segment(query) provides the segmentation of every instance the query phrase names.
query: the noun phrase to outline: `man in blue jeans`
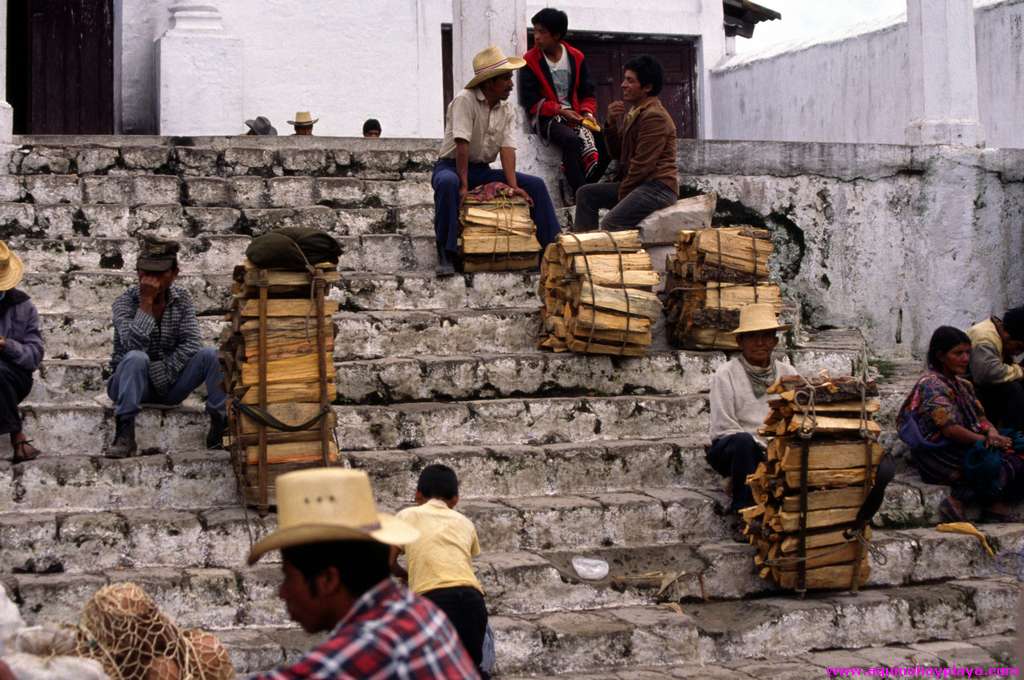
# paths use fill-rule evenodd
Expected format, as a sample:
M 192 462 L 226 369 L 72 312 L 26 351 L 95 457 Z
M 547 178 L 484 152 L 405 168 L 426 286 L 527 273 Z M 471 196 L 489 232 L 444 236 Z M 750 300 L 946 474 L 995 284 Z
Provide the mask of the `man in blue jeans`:
M 541 178 L 516 172 L 516 151 L 513 138 L 516 111 L 507 100 L 513 88 L 512 73 L 525 65 L 525 60 L 515 57 L 506 57 L 498 47 L 489 47 L 476 55 L 473 60 L 474 76 L 453 99 L 447 110 L 444 140 L 432 176 L 432 184 L 435 194 L 435 231 L 438 255 L 438 276 L 454 274 L 454 260 L 457 254 L 459 231 L 458 211 L 465 196 L 473 188 L 494 181 L 504 182 L 532 205 L 531 215 L 536 224 L 538 241 L 544 247 L 556 238 L 560 229 L 547 188 Z M 489 165 L 500 156 L 502 170 L 492 169 Z
M 177 257 L 179 246 L 176 242 L 148 239 L 143 242 L 137 262 L 139 284 L 128 289 L 113 303 L 114 347 L 111 363 L 114 373 L 107 386 L 108 395 L 115 404 L 116 428 L 115 437 L 106 454 L 117 459 L 136 454 L 135 419 L 143 402 L 178 405 L 202 383 L 206 383 L 207 395 L 206 410 L 210 418 L 210 426 L 206 439 L 206 448 L 220 448 L 226 427 L 226 400 L 221 369 L 216 349 L 202 347 L 194 305 L 188 292 L 174 283 L 179 271 Z

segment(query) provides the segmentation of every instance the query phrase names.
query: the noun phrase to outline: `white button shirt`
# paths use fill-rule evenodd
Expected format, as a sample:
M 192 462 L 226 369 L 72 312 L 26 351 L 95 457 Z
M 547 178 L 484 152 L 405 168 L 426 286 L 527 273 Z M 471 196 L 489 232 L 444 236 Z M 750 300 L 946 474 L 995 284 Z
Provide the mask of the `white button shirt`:
M 482 92 L 478 87 L 471 90 L 463 89 L 454 97 L 447 110 L 445 132 L 439 156 L 443 159 L 455 159 L 456 139 L 469 141 L 469 163 L 490 163 L 495 161 L 501 147 L 515 148 L 512 134 L 516 114 L 510 101 L 500 101 L 493 107 L 489 106 Z

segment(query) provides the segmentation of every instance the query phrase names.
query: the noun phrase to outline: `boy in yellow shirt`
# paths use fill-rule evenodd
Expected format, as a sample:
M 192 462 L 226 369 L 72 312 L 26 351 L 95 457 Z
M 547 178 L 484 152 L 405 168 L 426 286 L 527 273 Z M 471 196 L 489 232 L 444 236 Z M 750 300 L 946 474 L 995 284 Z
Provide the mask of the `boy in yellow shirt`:
M 408 572 L 396 562 L 401 548 L 393 547 L 391 551 L 392 574 L 407 580 L 412 591 L 429 599 L 446 614 L 459 635 L 464 646 L 486 680 L 490 677 L 482 668 L 484 640 L 488 617 L 481 586 L 472 567 L 472 558 L 480 554 L 478 537 L 472 521 L 454 509 L 459 500 L 458 478 L 453 470 L 445 465 L 434 464 L 426 467 L 420 474 L 415 495 L 416 506 L 401 510 L 396 516 L 418 529 L 422 537 L 404 548 L 407 558 Z

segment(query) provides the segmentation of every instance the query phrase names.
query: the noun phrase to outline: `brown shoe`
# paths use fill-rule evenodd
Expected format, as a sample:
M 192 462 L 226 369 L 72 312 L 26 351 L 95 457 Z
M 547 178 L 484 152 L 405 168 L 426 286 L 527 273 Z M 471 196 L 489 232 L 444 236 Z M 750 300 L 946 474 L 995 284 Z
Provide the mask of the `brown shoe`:
M 40 456 L 42 452 L 31 444 L 32 440 L 26 438 L 24 434 L 20 432 L 11 435 L 11 445 L 13 450 L 12 463 L 17 464 L 32 460 Z

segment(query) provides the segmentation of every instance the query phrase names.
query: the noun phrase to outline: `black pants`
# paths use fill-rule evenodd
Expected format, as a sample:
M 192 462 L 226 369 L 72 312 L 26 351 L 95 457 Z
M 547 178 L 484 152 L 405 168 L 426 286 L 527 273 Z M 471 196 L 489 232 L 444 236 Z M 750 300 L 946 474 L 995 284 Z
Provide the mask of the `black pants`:
M 545 137 L 562 151 L 562 162 L 567 181 L 574 196 L 577 189 L 585 183 L 583 168 L 581 162 L 581 157 L 583 146 L 582 141 L 574 128 L 550 119 L 543 119 L 540 124 L 542 133 L 546 133 Z
M 422 595 L 430 600 L 447 615 L 475 665 L 480 669 L 483 657 L 483 644 L 488 617 L 483 595 L 474 587 L 453 587 L 437 589 L 426 592 Z M 490 676 L 480 671 L 483 680 L 487 680 Z
M 985 409 L 986 414 L 990 421 L 1000 428 L 1010 428 L 1020 431 L 1024 431 L 1024 380 L 1017 380 L 1005 383 L 981 385 L 976 386 L 977 394 Z
M 758 464 L 765 459 L 765 452 L 759 443 L 747 432 L 717 437 L 707 451 L 706 458 L 711 467 L 722 476 L 730 477 L 732 481 L 732 502 L 729 510 L 735 512 L 742 508 L 754 505 L 752 493 L 746 482 L 746 477 L 754 472 Z
M 14 365 L 6 360 L 0 358 L 0 434 L 8 434 L 21 432 L 22 426 L 21 418 L 17 406 L 23 401 L 30 391 L 32 386 L 32 373 Z

